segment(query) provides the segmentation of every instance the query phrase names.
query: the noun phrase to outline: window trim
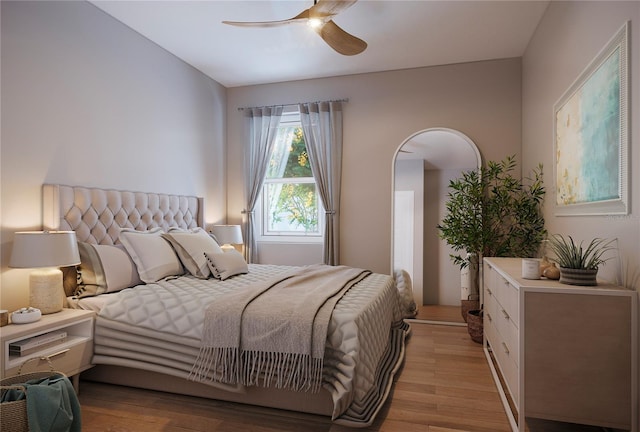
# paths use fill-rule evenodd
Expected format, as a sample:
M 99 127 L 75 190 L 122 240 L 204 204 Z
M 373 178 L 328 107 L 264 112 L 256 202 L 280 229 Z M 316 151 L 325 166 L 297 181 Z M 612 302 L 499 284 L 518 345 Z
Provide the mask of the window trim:
M 319 195 L 317 182 L 313 176 L 311 177 L 273 178 L 265 178 L 263 183 L 255 210 L 257 225 L 256 239 L 258 242 L 271 243 L 296 243 L 321 244 L 324 242 L 325 220 L 325 210 Z M 281 234 L 276 234 L 272 233 L 266 234 L 266 226 L 268 222 L 265 213 L 268 204 L 264 192 L 268 184 L 277 184 L 279 183 L 311 183 L 315 185 L 316 189 L 316 196 L 318 203 L 318 233 L 311 234 L 304 232 L 297 233 L 285 232 Z M 301 127 L 300 114 L 298 110 L 286 113 L 284 112 L 279 126 L 297 126 Z

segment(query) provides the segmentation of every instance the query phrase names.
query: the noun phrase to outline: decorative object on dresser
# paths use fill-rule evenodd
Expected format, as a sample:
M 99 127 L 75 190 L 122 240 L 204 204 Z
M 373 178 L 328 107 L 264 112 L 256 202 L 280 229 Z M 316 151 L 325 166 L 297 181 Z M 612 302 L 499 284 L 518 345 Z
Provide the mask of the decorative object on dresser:
M 8 325 L 8 322 L 9 314 L 8 310 L 0 310 L 0 327 Z
M 526 431 L 528 420 L 543 419 L 638 432 L 638 334 L 637 293 L 620 286 L 602 283 L 595 287 L 569 286 L 545 279 L 533 280 L 521 278 L 521 260 L 517 258 L 501 258 L 486 257 L 483 261 L 484 319 L 485 335 L 484 350 L 513 431 Z
M 26 308 L 24 307 L 11 313 L 11 322 L 14 324 L 24 324 L 33 322 L 37 321 L 41 318 L 42 314 L 40 309 L 35 308 L 31 307 Z
M 43 315 L 61 311 L 63 306 L 64 294 L 62 272 L 58 267 L 63 267 L 79 265 L 80 261 L 75 232 L 71 231 L 27 231 L 15 233 L 11 257 L 9 267 L 18 268 L 39 268 L 31 272 L 29 279 L 30 283 L 30 306 L 39 309 Z
M 542 271 L 542 276 L 550 280 L 559 280 L 560 278 L 560 270 L 556 265 L 556 263 L 551 263 Z
M 223 251 L 234 249 L 234 245 L 238 245 L 243 244 L 243 238 L 241 229 L 240 225 L 214 225 L 212 228 L 212 233 L 220 245 Z
M 545 194 L 542 164 L 538 165 L 531 173 L 531 177 L 521 180 L 511 175 L 516 167 L 515 156 L 509 156 L 500 162 L 490 161 L 481 169 L 464 172 L 461 177 L 450 181 L 445 217 L 437 227 L 441 238 L 461 254 L 450 256 L 454 264 L 460 267 L 462 272 L 468 266 L 473 274 L 474 286 L 470 288 L 469 298 L 479 306 L 479 287 L 478 273 L 483 256 L 504 256 L 535 257 L 546 234 L 542 206 Z
M 593 238 L 585 249 L 582 242 L 576 244 L 571 236 L 568 236 L 568 240 L 559 234 L 555 234 L 550 237 L 549 242 L 551 248 L 555 255 L 555 260 L 558 264 L 560 268 L 560 275 L 559 279 L 561 283 L 572 285 L 591 286 L 597 286 L 597 274 L 599 266 L 605 264 L 610 257 L 606 257 L 606 254 L 614 248 L 610 247 L 614 240 L 609 240 L 598 238 Z

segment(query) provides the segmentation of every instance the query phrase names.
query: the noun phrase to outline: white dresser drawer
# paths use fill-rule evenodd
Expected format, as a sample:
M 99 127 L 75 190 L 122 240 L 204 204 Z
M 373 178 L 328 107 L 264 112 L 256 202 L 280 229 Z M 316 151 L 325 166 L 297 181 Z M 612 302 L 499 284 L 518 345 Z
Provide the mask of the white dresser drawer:
M 497 359 L 499 367 L 509 393 L 517 405 L 519 402 L 519 383 L 518 379 L 519 373 L 519 369 L 514 359 L 514 353 L 505 340 L 499 340 L 497 345 L 492 345 L 493 351 Z
M 485 290 L 488 288 L 494 289 L 495 282 L 496 276 L 496 271 L 488 262 L 484 261 L 483 266 L 483 278 Z
M 500 337 L 494 325 L 491 321 L 491 317 L 485 313 L 484 316 L 484 335 L 489 345 L 493 346 L 500 343 Z
M 519 341 L 518 330 L 514 324 L 511 320 L 499 320 L 498 323 L 497 330 L 506 346 L 508 347 L 509 352 L 509 356 L 518 367 L 519 363 Z
M 504 299 L 501 303 L 508 314 L 510 319 L 514 324 L 517 329 L 519 326 L 519 295 L 518 288 L 509 283 L 504 286 L 503 294 L 504 292 Z
M 496 273 L 496 282 L 494 285 L 493 296 L 498 306 L 498 311 L 503 318 L 512 321 L 517 329 L 519 326 L 519 294 L 518 289 L 511 284 L 503 277 Z
M 490 287 L 485 286 L 484 293 L 484 307 L 485 315 L 488 313 L 492 314 L 492 318 L 496 319 L 495 318 L 497 307 L 497 302 Z

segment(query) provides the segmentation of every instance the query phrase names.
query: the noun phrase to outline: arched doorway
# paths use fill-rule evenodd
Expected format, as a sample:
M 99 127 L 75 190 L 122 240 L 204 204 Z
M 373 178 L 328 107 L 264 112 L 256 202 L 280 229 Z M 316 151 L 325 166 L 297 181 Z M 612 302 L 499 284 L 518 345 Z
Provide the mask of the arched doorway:
M 461 280 L 459 268 L 450 263 L 449 255 L 453 251 L 438 235 L 436 227 L 444 215 L 449 181 L 460 176 L 462 172 L 479 168 L 482 162 L 480 153 L 474 142 L 464 134 L 456 130 L 445 128 L 431 128 L 416 132 L 403 141 L 397 149 L 393 159 L 392 192 L 392 269 L 402 268 L 408 272 L 412 279 L 415 300 L 419 307 L 423 305 L 442 305 L 453 306 L 460 305 Z

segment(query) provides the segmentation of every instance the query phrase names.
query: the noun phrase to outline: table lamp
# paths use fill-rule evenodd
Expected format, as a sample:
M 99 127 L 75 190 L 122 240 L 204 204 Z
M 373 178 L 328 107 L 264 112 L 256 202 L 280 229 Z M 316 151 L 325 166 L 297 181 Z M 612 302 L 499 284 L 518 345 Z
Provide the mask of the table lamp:
M 212 228 L 212 233 L 215 237 L 220 245 L 221 245 L 221 249 L 225 252 L 229 250 L 234 249 L 233 244 L 243 244 L 243 239 L 240 225 L 214 225 Z
M 15 233 L 14 240 L 9 267 L 16 268 L 36 268 L 30 275 L 29 279 L 30 287 L 30 306 L 39 309 L 43 315 L 61 311 L 63 307 L 64 295 L 62 271 L 58 267 L 72 266 L 80 264 L 80 260 L 75 232 L 71 231 L 27 231 Z

